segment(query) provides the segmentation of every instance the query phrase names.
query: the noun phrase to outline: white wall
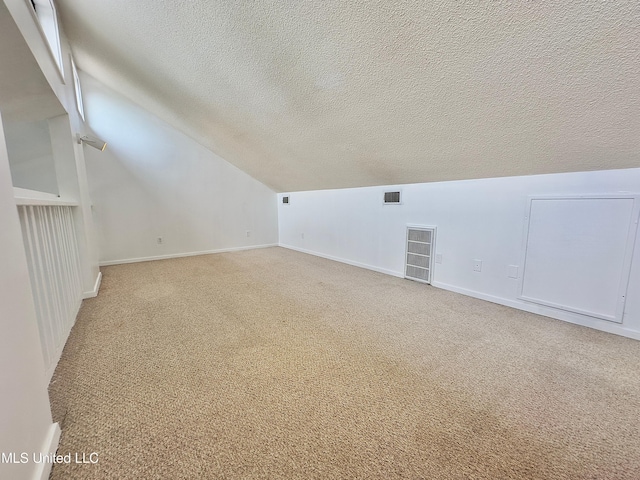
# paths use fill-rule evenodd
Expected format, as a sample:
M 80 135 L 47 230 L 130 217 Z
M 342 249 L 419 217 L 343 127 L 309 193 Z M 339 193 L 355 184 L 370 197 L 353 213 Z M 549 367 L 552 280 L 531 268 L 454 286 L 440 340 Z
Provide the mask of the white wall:
M 90 190 L 98 232 L 102 263 L 129 261 L 150 258 L 272 244 L 278 243 L 276 194 L 271 190 L 155 116 L 86 75 L 81 75 L 87 122 L 93 132 L 108 144 L 104 152 L 85 147 L 85 153 Z M 162 237 L 163 243 L 157 244 L 157 237 Z
M 281 245 L 355 264 L 394 275 L 403 276 L 406 224 L 432 225 L 437 227 L 436 253 L 442 254 L 442 264 L 435 264 L 433 285 L 549 316 L 640 339 L 640 241 L 636 241 L 623 324 L 618 324 L 518 300 L 518 280 L 508 277 L 508 265 L 520 265 L 523 243 L 524 221 L 529 195 L 559 195 L 632 192 L 640 192 L 640 169 L 616 170 L 405 185 L 401 186 L 403 205 L 383 205 L 382 194 L 391 187 L 375 187 L 290 193 L 290 205 L 284 205 L 279 201 L 279 236 Z M 473 272 L 473 259 L 483 260 L 482 272 Z
M 49 436 L 56 427 L 52 423 L 43 363 L 28 270 L 10 174 L 8 158 L 0 120 L 0 226 L 0 252 L 1 256 L 0 283 L 0 368 L 0 452 L 7 454 L 13 452 L 27 452 L 30 458 L 32 454 L 47 451 L 47 447 L 52 446 Z M 0 463 L 0 478 L 22 479 L 33 478 L 42 466 L 35 465 L 32 460 L 27 465 Z

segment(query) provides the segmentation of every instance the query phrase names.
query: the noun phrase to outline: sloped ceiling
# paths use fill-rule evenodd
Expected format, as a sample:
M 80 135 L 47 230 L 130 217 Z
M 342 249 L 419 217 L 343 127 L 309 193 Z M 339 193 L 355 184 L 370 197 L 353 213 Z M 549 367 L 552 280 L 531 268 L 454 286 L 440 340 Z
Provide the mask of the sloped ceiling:
M 28 122 L 47 119 L 65 113 L 64 109 L 51 88 L 4 3 L 0 0 L 0 109 L 4 122 Z
M 275 190 L 289 191 L 630 167 L 640 167 L 640 1 L 607 2 L 568 0 L 561 2 L 498 2 L 342 0 L 170 1 L 148 0 L 58 0 L 62 22 L 80 68 L 154 113 Z

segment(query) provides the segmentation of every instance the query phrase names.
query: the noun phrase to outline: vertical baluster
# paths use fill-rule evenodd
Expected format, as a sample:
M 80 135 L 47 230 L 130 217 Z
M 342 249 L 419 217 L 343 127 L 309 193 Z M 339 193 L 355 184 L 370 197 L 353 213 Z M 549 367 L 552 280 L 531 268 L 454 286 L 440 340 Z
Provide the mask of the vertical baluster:
M 71 292 L 67 277 L 67 272 L 66 257 L 64 245 L 63 234 L 60 221 L 60 206 L 55 206 L 51 208 L 51 213 L 55 227 L 55 233 L 57 245 L 57 253 L 59 268 L 60 283 L 63 293 L 65 308 L 65 314 L 63 326 L 64 328 L 64 336 L 63 340 L 67 338 L 70 328 L 70 317 L 74 314 L 72 304 L 72 292 Z
M 65 242 L 65 252 L 68 268 L 68 283 L 73 295 L 73 309 L 74 315 L 71 320 L 71 324 L 75 323 L 75 319 L 82 299 L 82 294 L 81 287 L 77 278 L 76 279 L 77 267 L 74 263 L 73 258 L 73 251 L 71 243 L 71 237 L 75 237 L 75 232 L 67 222 L 67 214 L 72 211 L 72 207 L 63 207 L 60 212 L 62 229 Z
M 81 295 L 83 290 L 82 283 L 80 265 L 79 250 L 77 242 L 75 225 L 72 208 L 68 208 L 67 211 L 67 220 L 68 222 L 71 241 L 72 253 L 72 258 L 74 265 L 74 274 L 76 281 L 77 288 Z
M 44 239 L 40 217 L 39 207 L 29 206 L 29 223 L 31 227 L 32 236 L 35 252 L 36 264 L 38 272 L 38 276 L 43 303 L 43 319 L 42 328 L 45 334 L 48 351 L 53 352 L 55 341 L 55 334 L 53 322 L 54 315 L 54 307 L 47 281 L 46 262 Z M 48 368 L 54 359 L 50 358 Z
M 60 307 L 60 337 L 58 346 L 58 352 L 62 349 L 66 340 L 68 331 L 66 326 L 68 321 L 69 311 L 67 297 L 67 291 L 62 274 L 62 265 L 60 253 L 60 241 L 57 232 L 57 228 L 55 220 L 53 207 L 47 207 L 47 213 L 50 230 L 54 270 L 54 278 L 56 286 L 56 292 L 58 296 Z
M 64 209 L 63 215 L 64 219 L 65 230 L 68 234 L 67 236 L 69 252 L 69 258 L 71 266 L 72 280 L 73 287 L 75 292 L 80 295 L 81 289 L 79 282 L 78 273 L 77 274 L 78 267 L 76 263 L 74 255 L 73 240 L 75 236 L 75 232 L 73 229 L 72 224 L 70 220 L 71 216 L 71 207 Z
M 67 329 L 68 319 L 71 313 L 69 309 L 69 304 L 68 291 L 64 282 L 62 262 L 62 250 L 60 244 L 60 237 L 59 230 L 55 215 L 56 206 L 46 208 L 51 228 L 52 249 L 54 268 L 54 277 L 61 307 L 61 337 L 60 341 L 62 345 L 67 337 L 68 330 Z
M 41 211 L 41 221 L 43 228 L 43 233 L 45 248 L 45 258 L 46 262 L 48 287 L 54 308 L 54 317 L 52 318 L 54 327 L 55 337 L 55 344 L 56 350 L 59 345 L 62 337 L 61 320 L 62 315 L 60 301 L 55 280 L 53 261 L 52 244 L 50 226 L 48 221 L 46 207 L 39 207 Z
M 75 320 L 77 313 L 77 294 L 71 281 L 71 269 L 67 241 L 67 234 L 63 220 L 63 213 L 65 209 L 70 207 L 57 207 L 57 222 L 60 233 L 61 253 L 64 264 L 64 284 L 67 291 L 69 304 L 68 304 L 70 315 L 67 319 L 67 331 L 68 333 L 75 322 Z
M 77 245 L 76 233 L 74 219 L 74 207 L 69 207 L 66 211 L 66 217 L 68 220 L 68 230 L 70 245 L 70 258 L 73 269 L 72 271 L 76 287 L 78 302 L 79 305 L 82 300 L 82 293 L 83 291 L 79 252 Z
M 70 254 L 70 250 L 68 232 L 64 217 L 65 210 L 70 207 L 59 207 L 57 212 L 58 216 L 58 223 L 60 227 L 60 232 L 61 242 L 65 264 L 65 287 L 69 290 L 70 296 L 70 309 L 72 313 L 72 318 L 69 318 L 69 327 L 71 327 L 75 321 L 75 316 L 77 315 L 78 299 L 78 293 L 75 287 L 72 276 L 73 275 Z
M 37 318 L 43 358 L 47 369 L 51 370 L 60 354 L 77 314 L 82 298 L 82 287 L 79 252 L 74 224 L 73 207 L 53 206 L 33 206 L 19 206 L 18 208 Z
M 30 207 L 22 206 L 19 209 L 19 217 L 21 222 L 23 237 L 30 275 L 30 279 L 36 312 L 36 315 L 43 359 L 47 369 L 52 361 L 52 354 L 47 336 L 47 331 L 45 325 L 46 319 L 45 302 L 39 280 L 40 276 L 36 255 L 33 234 L 29 218 L 30 214 Z

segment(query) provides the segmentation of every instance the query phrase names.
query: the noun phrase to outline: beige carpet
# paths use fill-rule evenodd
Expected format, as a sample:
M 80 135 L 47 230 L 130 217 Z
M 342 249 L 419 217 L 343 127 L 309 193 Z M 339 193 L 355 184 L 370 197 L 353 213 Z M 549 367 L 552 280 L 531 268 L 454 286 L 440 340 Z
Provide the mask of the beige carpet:
M 50 387 L 55 422 L 61 422 L 62 436 L 58 453 L 98 453 L 98 464 L 55 465 L 52 479 L 94 478 L 99 479 L 353 479 L 640 479 L 640 342 L 545 318 L 408 281 L 279 248 L 260 250 L 106 267 L 99 297 L 85 301 Z

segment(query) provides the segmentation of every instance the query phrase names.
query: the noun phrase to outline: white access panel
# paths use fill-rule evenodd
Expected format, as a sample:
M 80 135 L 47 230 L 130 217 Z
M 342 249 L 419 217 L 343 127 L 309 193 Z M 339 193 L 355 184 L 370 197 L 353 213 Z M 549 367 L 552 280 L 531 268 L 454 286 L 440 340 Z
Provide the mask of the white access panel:
M 523 300 L 616 322 L 622 322 L 627 287 L 638 216 L 638 197 L 634 195 L 624 196 L 595 195 L 576 197 L 530 197 L 526 223 L 520 296 Z

